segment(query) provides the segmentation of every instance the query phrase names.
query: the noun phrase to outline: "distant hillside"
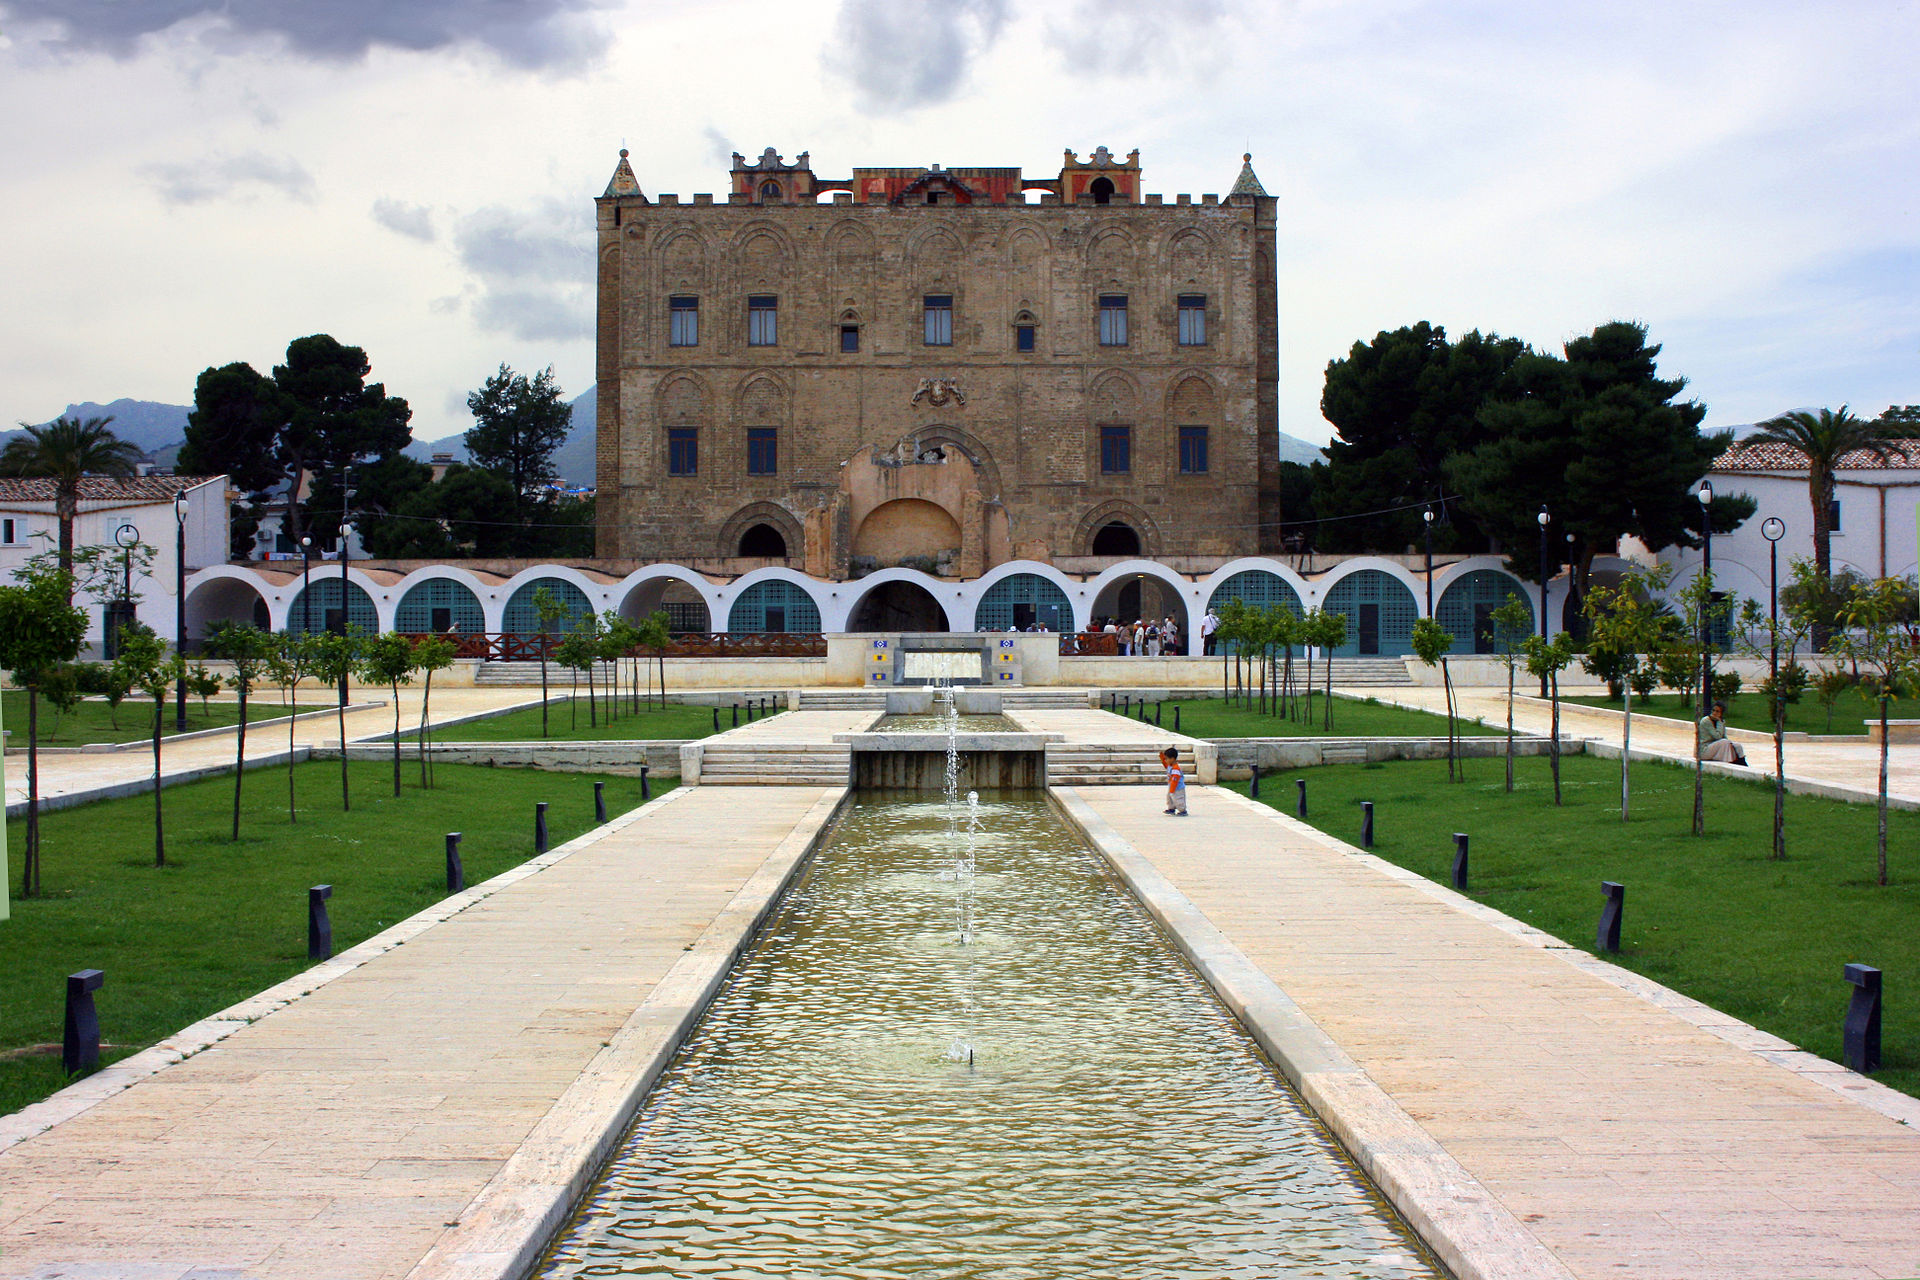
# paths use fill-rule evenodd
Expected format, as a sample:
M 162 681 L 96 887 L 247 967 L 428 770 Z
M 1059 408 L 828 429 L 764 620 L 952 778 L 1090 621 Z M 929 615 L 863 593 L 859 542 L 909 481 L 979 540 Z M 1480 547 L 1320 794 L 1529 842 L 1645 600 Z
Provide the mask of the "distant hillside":
M 1283 432 L 1279 433 L 1279 453 L 1280 461 L 1309 465 L 1326 459 L 1322 447 Z
M 572 419 L 567 439 L 553 456 L 559 478 L 573 485 L 592 486 L 596 483 L 596 392 L 590 388 L 571 402 Z M 462 433 L 430 441 L 414 441 L 404 450 L 408 456 L 427 463 L 435 453 L 451 453 L 456 461 L 465 462 L 467 457 Z
M 164 464 L 170 464 L 173 455 L 184 441 L 184 431 L 190 407 L 122 398 L 106 404 L 87 402 L 67 406 L 61 416 L 83 421 L 98 417 L 111 417 L 110 429 L 120 438 L 131 442 L 149 455 L 165 453 Z M 21 433 L 16 430 L 0 434 L 0 446 Z

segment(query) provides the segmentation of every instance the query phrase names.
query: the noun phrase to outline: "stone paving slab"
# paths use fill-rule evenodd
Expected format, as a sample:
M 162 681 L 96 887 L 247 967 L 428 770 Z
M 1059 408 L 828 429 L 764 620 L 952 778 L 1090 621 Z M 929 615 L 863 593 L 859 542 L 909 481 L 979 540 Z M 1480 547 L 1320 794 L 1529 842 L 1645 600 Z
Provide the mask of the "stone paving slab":
M 1685 1280 L 1920 1276 L 1920 1126 L 1893 1117 L 1914 1100 L 1852 1076 L 1865 1091 L 1888 1095 L 1875 1110 L 1790 1060 L 1812 1056 L 1768 1048 L 1773 1039 L 1710 1010 L 1691 1021 L 1684 996 L 1658 1002 L 1645 979 L 1617 983 L 1593 970 L 1613 967 L 1405 872 L 1231 792 L 1195 788 L 1190 819 L 1168 818 L 1136 792 L 1090 787 L 1066 793 L 1114 831 L 1320 1031 L 1574 1276 Z
M 504 1202 L 521 1211 L 570 1190 L 670 1053 L 845 793 L 836 788 L 681 789 L 549 855 L 547 864 L 439 920 L 345 966 L 337 956 L 323 986 L 293 994 L 255 1020 L 217 1016 L 224 1037 L 22 1137 L 0 1152 L 0 1277 L 164 1277 L 216 1275 L 255 1280 L 361 1280 L 406 1276 L 441 1243 Z M 518 1182 L 509 1174 L 532 1153 L 539 1168 Z

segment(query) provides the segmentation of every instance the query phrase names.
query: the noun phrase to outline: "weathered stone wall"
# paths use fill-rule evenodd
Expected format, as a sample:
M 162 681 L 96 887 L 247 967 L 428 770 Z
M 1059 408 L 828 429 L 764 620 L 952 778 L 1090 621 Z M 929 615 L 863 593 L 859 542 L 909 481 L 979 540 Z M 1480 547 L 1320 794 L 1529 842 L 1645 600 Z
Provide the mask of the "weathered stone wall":
M 785 538 L 790 564 L 844 577 L 876 496 L 937 504 L 954 522 L 949 574 L 978 573 L 1017 554 L 1034 558 L 1090 554 L 1093 533 L 1113 519 L 1135 528 L 1146 554 L 1222 557 L 1259 551 L 1262 520 L 1277 516 L 1277 316 L 1273 298 L 1274 200 L 1247 194 L 1212 203 L 910 204 L 695 202 L 632 195 L 599 201 L 599 554 L 687 562 L 735 558 L 744 531 L 764 522 Z M 1176 295 L 1206 295 L 1207 345 L 1178 345 Z M 778 298 L 778 346 L 748 346 L 748 296 Z M 699 345 L 670 347 L 669 297 L 699 298 Z M 1128 296 L 1128 345 L 1099 345 L 1099 296 Z M 1131 427 L 1131 471 L 1102 474 L 1099 426 Z M 747 474 L 747 428 L 778 429 L 778 473 Z M 928 294 L 953 298 L 952 345 L 925 344 L 923 301 Z M 1178 426 L 1209 427 L 1208 472 L 1180 474 Z M 668 430 L 698 430 L 698 475 L 668 475 Z M 930 554 L 923 536 L 899 541 L 870 534 L 858 546 L 874 558 Z M 951 379 L 961 395 L 916 395 L 928 379 Z M 1035 326 L 1036 350 L 1016 351 L 1016 323 Z M 858 352 L 841 351 L 842 327 L 858 330 Z

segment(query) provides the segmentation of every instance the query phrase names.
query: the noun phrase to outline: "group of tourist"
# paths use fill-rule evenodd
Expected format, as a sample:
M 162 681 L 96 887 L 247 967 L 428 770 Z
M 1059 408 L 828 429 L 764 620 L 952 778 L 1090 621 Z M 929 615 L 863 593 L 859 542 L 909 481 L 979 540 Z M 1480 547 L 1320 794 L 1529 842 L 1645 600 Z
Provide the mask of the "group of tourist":
M 1089 631 L 1115 636 L 1120 656 L 1179 656 L 1185 653 L 1178 623 L 1171 615 L 1161 620 L 1140 619 L 1124 622 L 1112 618 L 1096 619 Z

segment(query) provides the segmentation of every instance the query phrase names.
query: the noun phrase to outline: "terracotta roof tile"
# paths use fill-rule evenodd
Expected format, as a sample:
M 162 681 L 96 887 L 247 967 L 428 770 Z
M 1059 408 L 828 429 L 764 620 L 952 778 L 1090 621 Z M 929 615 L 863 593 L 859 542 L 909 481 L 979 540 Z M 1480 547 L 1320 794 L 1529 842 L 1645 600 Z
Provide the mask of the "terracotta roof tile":
M 1735 444 L 1715 461 L 1711 470 L 1718 472 L 1740 472 L 1805 471 L 1807 466 L 1806 456 L 1797 449 L 1778 443 Z M 1892 441 L 1893 451 L 1884 462 L 1868 450 L 1856 450 L 1843 455 L 1836 464 L 1838 470 L 1920 469 L 1920 438 Z
M 81 501 L 154 502 L 171 502 L 177 493 L 195 488 L 220 477 L 200 476 L 148 476 L 123 479 L 87 475 L 80 480 L 79 493 Z M 22 477 L 18 478 L 0 478 L 0 501 L 11 502 L 55 501 L 55 481 L 45 477 Z

